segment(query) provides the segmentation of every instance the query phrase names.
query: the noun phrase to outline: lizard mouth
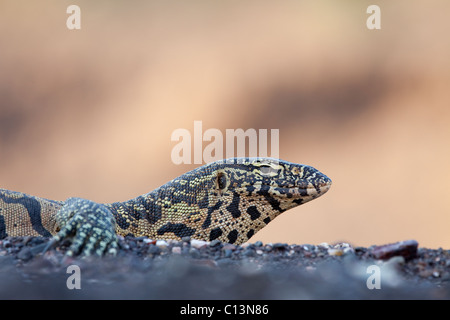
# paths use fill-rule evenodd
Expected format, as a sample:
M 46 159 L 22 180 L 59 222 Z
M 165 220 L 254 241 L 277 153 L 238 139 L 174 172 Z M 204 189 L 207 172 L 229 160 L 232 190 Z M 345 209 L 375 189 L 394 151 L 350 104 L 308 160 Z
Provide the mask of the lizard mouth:
M 310 191 L 312 193 L 314 193 L 314 190 L 319 195 L 321 195 L 325 193 L 330 189 L 332 184 L 332 180 L 326 176 L 322 174 L 320 179 L 315 182 L 312 187 L 309 187 L 308 190 L 310 189 L 314 189 Z
M 323 181 L 325 182 L 319 182 L 318 186 L 319 190 L 319 193 L 322 194 L 326 193 L 331 187 L 332 183 L 331 179 L 327 178 L 328 180 Z
M 299 184 L 295 184 L 284 186 L 278 186 L 273 184 L 259 183 L 252 186 L 257 188 L 256 193 L 261 195 L 264 194 L 269 194 L 274 197 L 281 199 L 315 198 L 326 193 L 330 188 L 333 182 L 327 176 L 323 176 L 320 180 L 312 182 L 306 182 Z
M 306 186 L 281 187 L 275 188 L 276 192 L 272 194 L 278 198 L 287 200 L 292 199 L 296 200 L 297 199 L 304 199 L 304 202 L 311 200 L 320 196 L 326 193 L 330 188 L 332 184 L 331 179 L 327 178 L 327 179 L 319 182 L 315 184 L 309 184 Z
M 330 189 L 331 185 L 331 180 L 312 186 L 305 187 L 283 188 L 284 192 L 272 195 L 280 202 L 280 207 L 284 210 L 306 203 L 323 195 Z

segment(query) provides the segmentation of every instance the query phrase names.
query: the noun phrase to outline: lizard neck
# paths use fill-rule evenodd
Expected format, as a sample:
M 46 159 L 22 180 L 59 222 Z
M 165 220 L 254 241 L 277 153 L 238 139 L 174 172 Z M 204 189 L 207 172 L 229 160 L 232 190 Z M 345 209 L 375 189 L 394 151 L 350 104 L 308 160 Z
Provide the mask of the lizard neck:
M 159 188 L 148 193 L 127 201 L 111 203 L 106 205 L 111 211 L 115 217 L 116 221 L 116 234 L 124 236 L 129 235 L 134 237 L 145 236 L 152 238 L 155 238 L 155 223 L 161 218 L 163 210 L 162 209 L 161 202 L 164 198 L 164 194 L 160 188 Z

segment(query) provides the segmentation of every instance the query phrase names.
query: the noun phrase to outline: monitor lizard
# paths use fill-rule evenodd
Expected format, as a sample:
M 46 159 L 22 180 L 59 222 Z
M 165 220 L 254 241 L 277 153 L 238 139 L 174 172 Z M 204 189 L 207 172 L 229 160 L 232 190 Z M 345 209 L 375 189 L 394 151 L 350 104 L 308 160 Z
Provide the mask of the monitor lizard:
M 323 195 L 331 186 L 331 179 L 312 167 L 272 158 L 232 158 L 203 165 L 178 177 L 150 192 L 127 201 L 103 204 L 80 198 L 70 198 L 65 201 L 50 200 L 0 188 L 0 239 L 9 236 L 35 236 L 52 237 L 47 247 L 60 244 L 64 239 L 69 239 L 71 244 L 66 255 L 116 254 L 118 246 L 117 235 L 138 237 L 143 236 L 153 239 L 173 239 L 180 240 L 184 237 L 209 241 L 217 239 L 224 242 L 238 244 L 248 241 L 252 236 L 283 212 Z

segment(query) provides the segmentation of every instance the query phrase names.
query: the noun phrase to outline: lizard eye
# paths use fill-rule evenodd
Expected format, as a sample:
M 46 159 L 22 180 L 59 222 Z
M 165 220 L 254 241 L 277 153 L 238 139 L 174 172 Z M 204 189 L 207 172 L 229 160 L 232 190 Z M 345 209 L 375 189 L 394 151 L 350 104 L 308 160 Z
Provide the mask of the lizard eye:
M 261 175 L 265 176 L 269 176 L 272 177 L 277 175 L 278 174 L 278 170 L 274 168 L 269 165 L 264 165 L 260 167 L 260 169 Z
M 221 172 L 219 172 L 217 176 L 217 180 L 218 188 L 221 190 L 225 189 L 227 185 L 227 178 L 225 173 Z

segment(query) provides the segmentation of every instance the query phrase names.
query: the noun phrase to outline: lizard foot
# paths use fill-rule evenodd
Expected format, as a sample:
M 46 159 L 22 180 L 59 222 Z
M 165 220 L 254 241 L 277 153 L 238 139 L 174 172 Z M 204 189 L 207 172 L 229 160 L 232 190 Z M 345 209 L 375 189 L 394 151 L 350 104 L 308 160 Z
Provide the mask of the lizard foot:
M 78 198 L 69 198 L 61 209 L 57 213 L 56 218 L 60 231 L 54 236 L 45 249 L 44 252 L 50 247 L 60 243 L 65 239 L 71 239 L 71 244 L 66 255 L 71 256 L 78 254 L 88 256 L 94 253 L 99 256 L 103 256 L 106 252 L 113 255 L 117 253 L 118 244 L 115 229 L 115 220 L 113 215 L 109 209 L 103 205 L 92 201 Z

